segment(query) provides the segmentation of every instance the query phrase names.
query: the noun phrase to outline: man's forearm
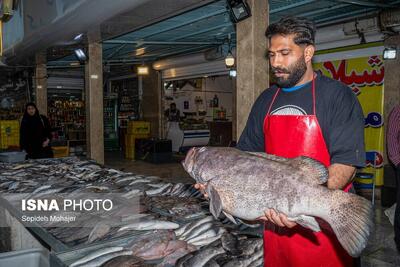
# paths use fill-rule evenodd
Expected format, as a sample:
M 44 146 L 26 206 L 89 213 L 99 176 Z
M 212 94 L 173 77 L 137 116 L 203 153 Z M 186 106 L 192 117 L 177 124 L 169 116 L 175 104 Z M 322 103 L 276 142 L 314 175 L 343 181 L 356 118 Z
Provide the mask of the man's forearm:
M 351 182 L 354 176 L 356 168 L 352 166 L 342 164 L 334 163 L 328 168 L 329 172 L 329 176 L 327 184 L 327 187 L 331 189 L 342 189 L 348 184 Z

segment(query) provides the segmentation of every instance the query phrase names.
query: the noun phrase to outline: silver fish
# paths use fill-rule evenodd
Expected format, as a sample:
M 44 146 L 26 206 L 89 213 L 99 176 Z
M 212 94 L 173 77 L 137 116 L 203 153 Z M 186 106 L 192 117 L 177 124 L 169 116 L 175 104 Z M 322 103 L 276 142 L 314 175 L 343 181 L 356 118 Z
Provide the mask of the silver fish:
M 136 196 L 140 196 L 143 195 L 143 191 L 142 193 L 141 191 L 137 189 L 134 189 L 126 193 L 121 195 L 123 197 L 129 199 Z
M 189 243 L 193 243 L 196 242 L 200 240 L 211 238 L 216 236 L 220 234 L 222 235 L 222 233 L 226 231 L 224 228 L 221 228 L 215 227 L 206 231 L 201 234 L 190 239 L 185 240 Z
M 173 222 L 157 220 L 150 220 L 152 221 L 147 221 L 135 222 L 124 226 L 119 229 L 118 230 L 118 231 L 131 230 L 138 230 L 142 231 L 147 230 L 162 230 L 175 229 L 179 228 L 179 224 L 173 223 Z
M 213 226 L 214 226 L 214 224 L 210 222 L 203 224 L 196 228 L 195 228 L 187 234 L 184 238 L 185 240 L 189 240 L 193 238 L 198 236 L 209 229 Z
M 89 261 L 85 262 L 78 266 L 91 267 L 97 267 L 102 265 L 110 260 L 119 256 L 128 255 L 132 255 L 132 251 L 128 250 L 124 250 L 115 252 L 105 254 Z
M 172 186 L 171 182 L 166 184 L 160 187 L 155 189 L 149 190 L 146 191 L 146 195 L 150 196 L 154 196 L 162 193 Z
M 150 214 L 146 214 L 142 213 L 143 214 L 133 214 L 125 216 L 122 217 L 121 220 L 123 222 L 136 220 L 142 218 L 151 216 Z
M 130 183 L 129 184 L 129 185 L 133 185 L 137 183 L 151 183 L 152 181 L 148 179 L 139 179 L 135 180 Z
M 205 265 L 205 264 L 213 258 L 217 256 L 225 253 L 224 249 L 223 248 L 218 246 L 219 247 L 209 247 L 201 250 L 192 257 L 190 258 L 185 262 L 183 264 L 184 267 L 194 267 L 192 266 L 201 267 Z
M 132 255 L 121 255 L 123 256 L 118 256 L 109 260 L 102 265 L 100 266 L 103 267 L 144 267 L 148 265 L 144 264 L 143 260 L 139 258 Z
M 184 232 L 184 233 L 181 234 L 182 239 L 183 238 L 185 238 L 187 234 L 191 232 L 192 230 L 201 225 L 205 223 L 213 221 L 215 219 L 211 216 L 208 216 L 198 221 L 191 223 L 193 224 L 188 225 Z
M 91 243 L 105 236 L 111 230 L 111 226 L 104 222 L 100 221 L 100 222 L 96 224 L 92 231 L 90 233 L 88 238 L 87 243 Z
M 184 247 L 176 249 L 173 253 L 170 254 L 163 258 L 163 261 L 159 264 L 155 265 L 158 267 L 172 267 L 176 266 L 176 264 L 177 260 L 181 258 L 191 252 L 197 249 L 195 247 L 187 246 L 189 247 Z
M 177 236 L 181 236 L 191 224 L 192 223 L 186 223 L 186 224 L 182 226 L 174 231 L 176 235 Z
M 191 258 L 196 254 L 193 252 L 188 254 L 187 254 L 180 258 L 176 261 L 175 267 L 183 267 L 186 261 L 189 261 L 187 260 Z
M 263 240 L 260 238 L 256 238 L 258 239 L 251 238 L 253 239 L 248 239 L 240 241 L 239 246 L 238 244 L 239 249 L 241 252 L 240 256 L 248 256 L 253 255 L 255 251 L 262 249 L 263 245 Z
M 262 258 L 263 254 L 263 250 L 260 250 L 250 257 L 248 258 L 238 258 L 234 259 L 227 263 L 222 266 L 224 267 L 247 267 L 254 262 L 259 259 Z
M 260 257 L 260 258 L 256 260 L 247 266 L 250 267 L 262 267 L 264 265 L 264 261 L 263 257 Z
M 134 180 L 138 179 L 134 176 L 129 176 L 131 177 L 127 177 L 117 180 L 116 183 L 118 184 L 128 181 Z
M 366 199 L 354 194 L 344 192 L 340 190 L 332 190 L 322 185 L 328 180 L 328 170 L 320 163 L 310 158 L 302 157 L 287 159 L 261 153 L 248 153 L 232 148 L 202 147 L 204 148 L 193 148 L 189 151 L 183 164 L 184 168 L 198 183 L 206 184 L 206 191 L 210 199 L 210 211 L 217 218 L 222 213 L 235 222 L 234 216 L 244 220 L 253 221 L 264 215 L 264 211 L 271 208 L 287 215 L 289 219 L 314 231 L 320 231 L 320 227 L 315 217 L 321 218 L 330 225 L 343 248 L 353 257 L 358 257 L 367 244 L 368 239 L 373 227 L 373 213 L 372 204 Z
M 191 242 L 192 245 L 199 247 L 206 246 L 220 239 L 226 230 L 223 228 L 222 227 L 218 233 L 214 236 L 210 237 L 205 237 L 201 239 L 197 239 L 197 240 Z
M 211 260 L 204 265 L 204 267 L 220 267 L 220 265 L 213 259 Z
M 71 264 L 70 267 L 73 267 L 78 266 L 85 263 L 97 258 L 103 255 L 115 252 L 117 252 L 121 251 L 125 248 L 121 247 L 106 247 L 108 248 L 103 248 L 95 251 L 79 259 Z

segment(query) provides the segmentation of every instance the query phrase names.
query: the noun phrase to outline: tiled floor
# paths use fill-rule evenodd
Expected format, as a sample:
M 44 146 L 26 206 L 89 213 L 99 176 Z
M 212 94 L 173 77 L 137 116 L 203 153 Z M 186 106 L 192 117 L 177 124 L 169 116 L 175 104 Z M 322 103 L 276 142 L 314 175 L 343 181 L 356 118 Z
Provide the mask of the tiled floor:
M 389 267 L 400 266 L 400 254 L 397 253 L 393 239 L 394 236 L 393 227 L 384 213 L 385 208 L 382 208 L 379 202 L 376 202 L 375 223 L 375 230 L 370 239 L 368 246 L 364 251 L 361 258 L 361 267 Z M 121 169 L 127 172 L 131 172 L 141 174 L 158 176 L 172 182 L 178 182 L 191 183 L 193 181 L 183 169 L 179 163 L 179 156 L 176 160 L 177 163 L 159 164 L 153 164 L 141 161 L 132 161 L 124 159 L 118 152 L 106 153 L 106 166 L 107 166 L 117 169 Z
M 172 182 L 177 182 L 190 183 L 194 181 L 184 170 L 179 162 L 183 160 L 183 156 L 174 156 L 173 160 L 177 163 L 172 163 L 154 164 L 143 161 L 136 161 L 124 159 L 119 152 L 108 152 L 105 156 L 105 165 L 108 167 L 138 174 L 158 176 Z
M 362 258 L 362 266 L 369 267 L 375 266 L 378 267 L 387 267 L 400 266 L 400 256 L 396 249 L 393 239 L 394 235 L 393 227 L 384 213 L 385 208 L 381 208 L 380 203 L 376 203 L 375 216 L 375 230 L 371 237 L 368 245 L 366 249 L 364 250 Z

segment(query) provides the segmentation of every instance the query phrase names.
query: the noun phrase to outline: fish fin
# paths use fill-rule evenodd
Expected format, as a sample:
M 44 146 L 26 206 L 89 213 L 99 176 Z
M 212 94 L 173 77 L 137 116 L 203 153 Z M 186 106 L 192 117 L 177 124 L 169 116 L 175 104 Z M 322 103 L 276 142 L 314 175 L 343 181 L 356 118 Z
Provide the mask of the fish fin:
M 221 212 L 229 219 L 229 220 L 235 224 L 238 224 L 234 217 L 233 216 L 229 214 L 224 211 Z
M 207 192 L 210 200 L 210 211 L 216 220 L 218 218 L 222 211 L 222 205 L 220 197 L 218 193 L 214 188 L 212 185 L 208 185 L 206 189 Z
M 245 152 L 251 154 L 253 154 L 252 155 L 267 159 L 268 160 L 270 160 L 280 162 L 286 162 L 290 161 L 290 159 L 273 155 L 272 154 L 268 154 L 263 152 Z
M 309 157 L 301 156 L 295 158 L 291 160 L 289 164 L 294 167 L 300 169 L 305 173 L 307 174 L 303 177 L 305 177 L 311 182 L 309 183 L 315 184 L 317 181 L 317 184 L 323 184 L 327 182 L 328 178 L 328 169 L 320 162 Z
M 336 191 L 331 203 L 335 203 L 326 219 L 326 220 L 330 225 L 343 248 L 347 251 L 350 256 L 354 257 L 358 257 L 366 246 L 370 235 L 373 230 L 374 224 L 374 213 L 372 203 L 366 199 L 358 195 L 341 191 Z
M 298 224 L 306 228 L 310 229 L 315 232 L 320 232 L 321 230 L 321 229 L 318 223 L 314 217 L 305 215 L 301 215 L 293 218 L 288 218 L 289 220 L 294 221 Z

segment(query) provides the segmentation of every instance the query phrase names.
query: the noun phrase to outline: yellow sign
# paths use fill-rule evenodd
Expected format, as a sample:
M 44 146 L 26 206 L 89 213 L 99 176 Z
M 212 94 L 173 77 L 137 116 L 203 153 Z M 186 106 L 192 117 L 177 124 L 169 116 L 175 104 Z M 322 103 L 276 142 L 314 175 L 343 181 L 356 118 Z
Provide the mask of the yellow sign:
M 328 61 L 313 64 L 314 68 L 321 71 L 325 75 L 334 79 L 338 80 L 352 88 L 353 92 L 356 94 L 364 112 L 365 122 L 365 137 L 366 163 L 367 167 L 362 171 L 374 174 L 376 185 L 383 185 L 383 154 L 384 148 L 383 115 L 384 105 L 383 107 L 384 93 L 383 83 L 384 79 L 384 68 L 381 56 L 375 56 L 362 57 L 342 60 Z

